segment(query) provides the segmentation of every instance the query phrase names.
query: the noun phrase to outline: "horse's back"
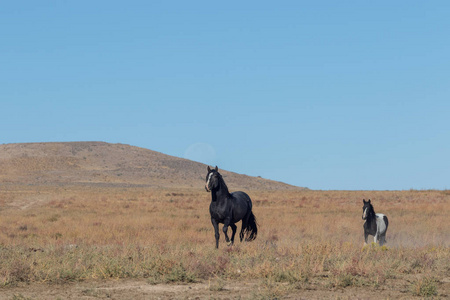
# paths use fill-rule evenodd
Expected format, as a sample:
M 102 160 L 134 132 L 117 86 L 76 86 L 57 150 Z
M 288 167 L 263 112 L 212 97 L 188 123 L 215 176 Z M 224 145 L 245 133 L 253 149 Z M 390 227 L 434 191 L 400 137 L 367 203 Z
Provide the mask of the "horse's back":
M 249 202 L 251 202 L 251 200 L 249 196 L 245 192 L 239 191 L 235 191 L 237 192 L 232 192 L 231 195 L 234 198 L 238 201 Z
M 235 220 L 239 220 L 243 218 L 247 213 L 249 211 L 251 211 L 252 207 L 252 203 L 250 197 L 245 192 L 239 191 L 238 191 L 231 193 L 231 194 L 233 201 L 233 211 Z
M 377 213 L 376 216 L 376 218 L 377 230 L 379 234 L 382 234 L 386 232 L 388 225 L 388 221 L 387 216 L 381 213 Z

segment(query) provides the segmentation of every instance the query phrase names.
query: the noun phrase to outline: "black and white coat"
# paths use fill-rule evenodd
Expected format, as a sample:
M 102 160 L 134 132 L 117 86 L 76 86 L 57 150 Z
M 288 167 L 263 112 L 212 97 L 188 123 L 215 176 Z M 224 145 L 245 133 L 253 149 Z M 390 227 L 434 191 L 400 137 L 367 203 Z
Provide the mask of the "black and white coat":
M 364 237 L 365 241 L 364 245 L 367 245 L 368 241 L 368 236 L 370 235 L 374 236 L 374 243 L 378 242 L 382 247 L 386 242 L 386 234 L 388 227 L 389 222 L 387 216 L 381 213 L 375 213 L 370 198 L 367 202 L 363 199 L 364 206 L 363 207 L 363 212 L 362 219 L 366 221 L 363 226 L 364 230 Z

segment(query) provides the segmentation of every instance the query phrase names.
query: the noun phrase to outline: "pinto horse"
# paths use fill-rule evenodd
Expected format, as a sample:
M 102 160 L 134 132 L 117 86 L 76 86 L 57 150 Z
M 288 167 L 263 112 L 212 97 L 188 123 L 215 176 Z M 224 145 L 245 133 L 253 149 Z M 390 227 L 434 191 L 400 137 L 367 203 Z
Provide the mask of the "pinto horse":
M 205 188 L 207 192 L 211 192 L 212 200 L 210 206 L 211 221 L 214 228 L 215 234 L 216 248 L 218 248 L 219 242 L 219 223 L 224 224 L 223 229 L 226 241 L 231 246 L 234 242 L 237 226 L 234 224 L 242 220 L 242 227 L 239 235 L 241 243 L 245 235 L 246 237 L 246 241 L 251 241 L 256 238 L 258 229 L 255 217 L 252 211 L 252 203 L 250 197 L 245 193 L 241 191 L 230 193 L 221 175 L 218 171 L 217 165 L 214 170 L 208 166 L 207 170 L 206 183 Z M 227 232 L 229 225 L 232 230 L 231 241 L 228 236 Z
M 363 212 L 362 219 L 366 221 L 363 226 L 364 230 L 365 246 L 367 243 L 369 234 L 374 236 L 374 241 L 376 244 L 378 240 L 381 247 L 386 243 L 386 234 L 388 227 L 389 222 L 387 217 L 383 214 L 379 213 L 375 213 L 375 212 L 370 199 L 366 202 L 363 198 Z

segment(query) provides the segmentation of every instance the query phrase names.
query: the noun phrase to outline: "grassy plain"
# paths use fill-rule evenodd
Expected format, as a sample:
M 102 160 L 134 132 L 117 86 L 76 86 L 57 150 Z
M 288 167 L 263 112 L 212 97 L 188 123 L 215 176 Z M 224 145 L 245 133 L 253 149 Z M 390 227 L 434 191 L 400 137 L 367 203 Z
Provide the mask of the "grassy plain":
M 444 297 L 450 294 L 450 191 L 444 191 L 248 191 L 254 203 L 254 213 L 260 226 L 257 239 L 250 243 L 237 243 L 232 247 L 227 247 L 222 234 L 218 251 L 214 246 L 214 235 L 208 212 L 210 194 L 198 189 L 155 189 L 145 188 L 70 186 L 66 187 L 3 185 L 0 191 L 0 294 L 22 287 L 25 292 L 28 285 L 38 286 L 131 280 L 143 281 L 148 285 L 208 284 L 204 298 L 225 298 L 233 284 L 249 283 L 250 288 L 238 297 L 263 299 L 294 298 L 303 294 L 326 298 L 339 292 L 341 299 L 353 295 L 380 295 L 385 298 Z M 371 199 L 376 211 L 388 215 L 390 223 L 387 235 L 387 248 L 373 245 L 363 248 L 362 198 Z M 84 293 L 98 299 L 102 295 L 85 288 Z M 23 297 L 21 292 L 13 297 Z

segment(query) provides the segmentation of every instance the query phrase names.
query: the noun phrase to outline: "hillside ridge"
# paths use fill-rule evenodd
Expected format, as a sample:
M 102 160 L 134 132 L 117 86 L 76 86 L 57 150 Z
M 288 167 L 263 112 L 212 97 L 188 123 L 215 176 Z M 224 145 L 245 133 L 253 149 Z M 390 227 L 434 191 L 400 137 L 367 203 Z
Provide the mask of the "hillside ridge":
M 159 188 L 203 188 L 206 174 L 206 165 L 198 162 L 165 154 L 145 148 L 123 144 L 117 144 L 91 141 L 93 142 L 51 142 L 6 144 L 0 145 L 0 184 L 53 185 L 97 185 L 120 186 L 145 186 Z M 302 188 L 271 180 L 220 170 L 231 190 L 243 189 L 282 190 Z

